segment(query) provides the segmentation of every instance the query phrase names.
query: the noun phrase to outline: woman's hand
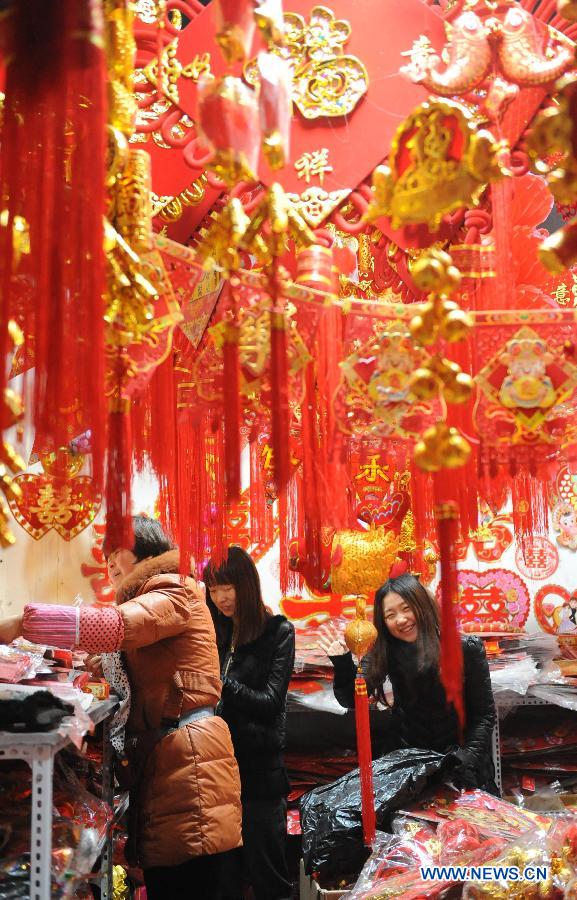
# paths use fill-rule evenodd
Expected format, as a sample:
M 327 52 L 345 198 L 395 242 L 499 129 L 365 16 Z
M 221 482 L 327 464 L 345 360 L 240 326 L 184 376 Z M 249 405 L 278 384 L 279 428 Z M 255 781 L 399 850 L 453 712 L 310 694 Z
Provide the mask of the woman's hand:
M 318 641 L 317 646 L 329 656 L 339 656 L 350 652 L 345 643 L 341 633 L 334 623 L 330 622 L 320 628 L 320 637 Z
M 99 677 L 103 676 L 102 664 L 102 660 L 100 655 L 94 655 L 87 658 L 85 665 L 88 671 L 93 675 Z
M 23 617 L 21 614 L 1 619 L 0 622 L 0 644 L 9 644 L 22 634 L 22 629 Z

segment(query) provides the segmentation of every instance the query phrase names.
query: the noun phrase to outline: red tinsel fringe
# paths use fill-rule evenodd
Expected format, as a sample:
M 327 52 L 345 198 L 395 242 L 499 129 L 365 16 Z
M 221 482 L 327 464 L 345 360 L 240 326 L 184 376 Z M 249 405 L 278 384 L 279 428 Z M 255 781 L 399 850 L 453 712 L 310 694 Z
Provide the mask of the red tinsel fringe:
M 6 102 L 3 119 L 0 193 L 6 205 L 7 221 L 2 233 L 0 260 L 1 309 L 0 396 L 5 382 L 4 360 L 8 346 L 4 323 L 15 317 L 25 334 L 24 364 L 35 367 L 34 421 L 37 447 L 44 453 L 67 445 L 74 437 L 90 428 L 93 478 L 97 489 L 102 488 L 107 413 L 104 389 L 104 337 L 103 306 L 104 268 L 102 221 L 104 210 L 105 73 L 96 6 L 88 0 L 68 0 L 48 5 L 40 0 L 12 4 L 3 23 L 7 30 Z M 12 253 L 12 225 L 16 215 L 25 218 L 31 251 L 18 257 Z
M 364 677 L 359 673 L 355 680 L 355 715 L 362 809 L 363 836 L 364 846 L 371 848 L 374 842 L 376 831 L 376 820 L 373 781 L 370 725 L 367 689 Z
M 203 426 L 199 423 L 192 424 L 187 417 L 181 416 L 179 422 L 176 449 L 175 515 L 177 523 L 176 535 L 180 553 L 180 573 L 186 575 L 196 567 L 197 575 L 205 560 L 205 549 L 202 543 L 205 532 L 202 527 L 200 490 L 204 474 L 204 451 Z
M 279 494 L 284 491 L 290 477 L 290 447 L 288 369 L 286 325 L 284 315 L 273 308 L 270 315 L 271 321 L 270 335 L 271 347 L 271 360 L 270 364 L 271 378 L 271 434 L 275 480 Z
M 260 455 L 260 447 L 255 434 L 249 445 L 250 469 L 250 538 L 252 544 L 270 546 L 274 540 L 274 529 L 273 500 L 271 496 L 267 496 L 265 489 L 265 480 Z
M 226 333 L 223 351 L 224 411 L 226 490 L 227 502 L 236 502 L 240 499 L 241 485 L 241 457 L 240 434 L 241 421 L 240 398 L 239 348 L 240 330 L 235 321 L 228 321 L 226 325 Z
M 130 410 L 127 404 L 122 404 L 110 410 L 108 427 L 109 441 L 107 468 L 106 501 L 106 528 L 104 543 L 108 553 L 120 548 L 132 548 L 134 542 L 131 513 L 131 467 L 132 459 Z
M 320 573 L 322 553 L 322 529 L 324 517 L 326 523 L 332 512 L 324 506 L 324 500 L 319 469 L 321 449 L 319 445 L 317 427 L 318 420 L 317 399 L 314 370 L 314 364 L 311 360 L 305 374 L 305 397 L 302 407 L 302 483 L 304 513 L 303 534 L 305 552 L 309 568 L 317 577 Z
M 462 732 L 465 724 L 465 714 L 463 698 L 463 668 L 462 647 L 455 612 L 458 593 L 455 545 L 458 533 L 458 508 L 454 501 L 448 500 L 442 486 L 435 483 L 436 500 L 435 515 L 437 522 L 440 565 L 441 629 L 440 672 L 447 699 L 454 707 L 458 716 Z
M 529 541 L 536 534 L 546 536 L 548 528 L 548 519 L 547 494 L 546 486 L 543 481 L 525 471 L 521 471 L 515 474 L 511 481 L 512 491 L 513 522 L 516 538 L 524 555 Z
M 337 424 L 333 402 L 341 380 L 340 362 L 345 356 L 343 333 L 343 316 L 341 310 L 336 307 L 326 309 L 320 321 L 317 338 L 316 353 L 318 361 L 317 371 L 318 417 L 321 450 L 319 463 L 321 476 L 321 502 L 323 510 L 331 517 L 328 523 L 337 529 L 350 527 L 353 523 L 352 516 L 352 494 L 349 469 L 347 463 L 344 437 Z

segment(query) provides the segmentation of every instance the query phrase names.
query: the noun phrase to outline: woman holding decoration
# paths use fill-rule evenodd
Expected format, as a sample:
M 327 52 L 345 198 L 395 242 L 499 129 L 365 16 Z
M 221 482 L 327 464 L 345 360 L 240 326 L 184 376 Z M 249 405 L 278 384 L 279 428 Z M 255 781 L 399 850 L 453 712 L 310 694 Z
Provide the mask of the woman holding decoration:
M 208 606 L 214 619 L 222 669 L 222 698 L 217 710 L 229 726 L 240 772 L 243 814 L 243 839 L 242 864 L 257 900 L 280 900 L 291 896 L 286 857 L 286 798 L 289 786 L 282 755 L 285 741 L 286 696 L 294 665 L 295 645 L 294 628 L 284 616 L 271 614 L 263 602 L 258 572 L 252 558 L 240 547 L 232 545 L 222 566 L 208 565 L 204 573 Z
M 101 653 L 104 675 L 124 702 L 111 724 L 111 739 L 118 758 L 118 778 L 130 791 L 128 860 L 143 867 L 148 900 L 167 897 L 194 897 L 217 900 L 221 897 L 220 880 L 224 853 L 241 845 L 240 784 L 228 727 L 222 718 L 213 715 L 220 696 L 219 664 L 213 625 L 200 588 L 191 578 L 179 575 L 179 556 L 157 522 L 141 515 L 133 518 L 134 546 L 105 548 L 109 578 L 116 591 L 116 604 L 109 607 L 28 605 L 21 616 L 0 623 L 0 641 L 10 641 L 20 634 L 34 642 Z
M 464 675 L 465 726 L 463 740 L 459 740 L 459 726 L 456 712 L 447 702 L 439 671 L 440 633 L 439 613 L 436 601 L 415 576 L 404 572 L 388 579 L 375 594 L 374 622 L 377 632 L 376 643 L 363 662 L 369 695 L 384 705 L 389 706 L 385 691 L 385 681 L 389 679 L 392 690 L 391 728 L 400 746 L 415 747 L 452 755 L 455 764 L 450 777 L 457 787 L 480 788 L 497 794 L 491 755 L 491 737 L 496 718 L 489 671 L 482 640 L 468 635 L 462 639 Z M 336 626 L 328 624 L 318 645 L 329 657 L 334 667 L 334 694 L 341 706 L 354 707 L 355 664 Z

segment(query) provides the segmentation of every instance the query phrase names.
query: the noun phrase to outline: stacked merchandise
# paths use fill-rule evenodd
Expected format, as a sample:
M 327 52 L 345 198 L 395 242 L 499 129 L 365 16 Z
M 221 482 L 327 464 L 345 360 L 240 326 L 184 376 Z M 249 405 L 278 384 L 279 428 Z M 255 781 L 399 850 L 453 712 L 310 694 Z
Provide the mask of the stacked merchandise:
M 91 898 L 100 896 L 97 875 L 90 874 L 96 869 L 113 815 L 111 807 L 102 800 L 102 735 L 89 735 L 95 728 L 88 714 L 109 696 L 108 686 L 85 670 L 86 655 L 32 644 L 19 640 L 9 647 L 0 646 L 0 732 L 8 732 L 18 743 L 18 735 L 54 732 L 71 741 L 55 756 L 52 813 L 52 833 L 51 896 L 55 898 Z M 23 761 L 10 759 L 0 763 L 0 900 L 9 900 L 29 897 L 32 776 L 31 767 Z M 127 876 L 124 870 L 115 865 L 114 882 L 120 886 Z M 117 896 L 128 897 L 127 891 Z
M 394 817 L 390 834 L 379 833 L 372 853 L 350 893 L 346 895 L 351 900 L 386 900 L 393 897 L 408 900 L 443 897 L 457 898 L 506 897 L 547 898 L 551 900 L 574 894 L 567 893 L 577 877 L 577 819 L 568 815 L 555 818 L 520 809 L 481 791 L 456 792 L 444 787 L 424 801 Z M 434 881 L 424 882 L 421 869 L 436 867 L 481 867 L 486 866 L 516 866 L 522 875 L 527 866 L 547 867 L 546 878 L 532 882 L 469 882 L 449 880 L 456 872 L 439 871 Z
M 501 734 L 501 753 L 504 793 L 532 806 L 540 805 L 550 808 L 574 807 L 577 799 L 577 712 L 557 706 L 519 707 L 504 719 Z
M 111 808 L 85 787 L 73 769 L 60 755 L 56 761 L 53 791 L 52 897 L 72 897 L 91 871 L 101 851 L 112 814 Z M 26 897 L 28 891 L 30 848 L 30 821 L 31 771 L 25 762 L 3 763 L 0 769 L 0 837 L 2 861 L 0 865 L 0 897 Z
M 557 637 L 543 632 L 522 634 L 503 634 L 491 636 L 483 635 L 491 676 L 491 681 L 496 701 L 500 706 L 518 700 L 519 695 L 525 696 L 534 685 L 543 684 L 559 683 L 564 680 L 556 661 L 560 655 L 560 651 Z
M 85 733 L 93 728 L 87 712 L 98 700 L 108 698 L 109 688 L 103 681 L 90 675 L 85 669 L 86 655 L 33 644 L 19 639 L 10 646 L 0 645 L 0 731 L 21 732 L 42 732 L 57 728 L 79 747 Z

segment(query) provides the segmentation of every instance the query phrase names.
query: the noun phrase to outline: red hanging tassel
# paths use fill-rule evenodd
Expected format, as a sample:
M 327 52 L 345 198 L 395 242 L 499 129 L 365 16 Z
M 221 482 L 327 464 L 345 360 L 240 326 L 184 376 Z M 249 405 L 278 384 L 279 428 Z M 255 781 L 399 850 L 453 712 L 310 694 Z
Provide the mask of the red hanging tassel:
M 209 437 L 207 460 L 210 460 L 208 487 L 210 492 L 208 507 L 210 518 L 210 537 L 211 559 L 216 566 L 220 566 L 227 558 L 229 540 L 228 539 L 228 514 L 229 510 L 226 502 L 225 479 L 223 462 L 225 453 L 224 438 L 224 430 L 218 426 Z
M 271 398 L 272 442 L 275 480 L 279 493 L 285 489 L 290 477 L 290 444 L 288 370 L 286 326 L 284 315 L 275 304 L 270 314 L 271 324 Z
M 440 562 L 441 620 L 441 637 L 440 666 L 441 678 L 448 702 L 453 705 L 458 715 L 461 733 L 464 729 L 465 717 L 463 698 L 463 668 L 462 647 L 455 614 L 455 602 L 457 598 L 457 573 L 455 551 L 458 528 L 458 506 L 453 502 L 437 502 L 435 509 L 435 516 L 437 523 Z
M 200 425 L 191 425 L 188 417 L 179 416 L 176 455 L 175 513 L 178 526 L 177 536 L 180 555 L 180 573 L 185 575 L 190 573 L 195 564 L 202 566 L 203 561 L 201 539 L 205 532 L 200 526 L 200 517 L 199 478 L 203 477 L 205 468 L 204 449 Z
M 344 447 L 344 438 L 337 425 L 333 402 L 340 383 L 341 375 L 340 363 L 345 355 L 343 336 L 343 316 L 341 310 L 336 307 L 332 307 L 324 311 L 319 326 L 317 344 L 317 354 L 318 416 L 320 435 L 320 450 L 318 466 L 320 473 L 323 496 L 321 502 L 323 510 L 330 511 L 330 523 L 336 528 L 347 528 L 353 525 L 355 519 L 351 515 L 351 499 L 353 494 L 350 483 L 350 470 L 346 462 L 346 455 Z
M 542 481 L 524 470 L 514 472 L 511 483 L 512 487 L 512 497 L 513 521 L 515 536 L 524 556 L 532 539 L 536 535 L 546 536 L 548 528 L 548 520 L 547 493 L 546 488 Z
M 288 351 L 285 318 L 280 293 L 278 273 L 278 263 L 276 258 L 273 262 L 269 286 L 271 300 L 270 321 L 270 346 L 271 350 L 270 369 L 271 392 L 270 401 L 271 425 L 271 440 L 273 452 L 274 478 L 279 495 L 285 488 L 290 478 L 290 435 L 289 418 Z
M 225 340 L 223 350 L 224 410 L 226 495 L 228 503 L 238 502 L 241 490 L 241 463 L 240 430 L 241 424 L 240 401 L 239 354 L 240 330 L 233 311 L 226 323 Z
M 104 543 L 108 553 L 120 548 L 132 548 L 134 541 L 131 514 L 131 467 L 132 457 L 130 404 L 128 400 L 119 400 L 112 405 L 109 413 L 108 452 L 106 492 L 106 528 Z
M 310 361 L 307 367 L 305 378 L 305 397 L 302 406 L 302 487 L 304 498 L 304 543 L 306 557 L 316 582 L 320 580 L 322 549 L 322 526 L 328 521 L 332 523 L 332 511 L 324 507 L 320 481 L 319 464 L 321 451 L 318 440 L 317 423 L 317 395 L 314 371 L 314 362 Z M 321 520 L 324 515 L 325 523 Z
M 358 673 L 355 680 L 355 714 L 362 808 L 363 838 L 365 846 L 370 848 L 374 844 L 376 829 L 376 821 L 372 765 L 371 737 L 370 732 L 369 707 L 366 683 L 359 666 Z
M 0 190 L 7 220 L 0 228 L 0 397 L 7 375 L 4 364 L 7 347 L 6 322 L 15 317 L 25 334 L 24 360 L 27 367 L 35 366 L 33 421 L 36 428 L 36 445 L 41 452 L 55 451 L 83 432 L 91 430 L 91 456 L 95 488 L 102 488 L 106 421 L 104 382 L 104 258 L 102 232 L 105 192 L 105 74 L 99 6 L 86 0 L 62 0 L 54 5 L 34 0 L 9 4 L 2 23 L 6 30 L 6 101 L 3 119 Z M 20 216 L 20 230 L 12 230 Z
M 251 435 L 249 448 L 250 460 L 250 538 L 253 545 L 271 546 L 274 540 L 274 528 L 273 501 L 271 497 L 267 496 L 264 483 L 265 479 L 260 457 L 261 450 L 256 435 Z

